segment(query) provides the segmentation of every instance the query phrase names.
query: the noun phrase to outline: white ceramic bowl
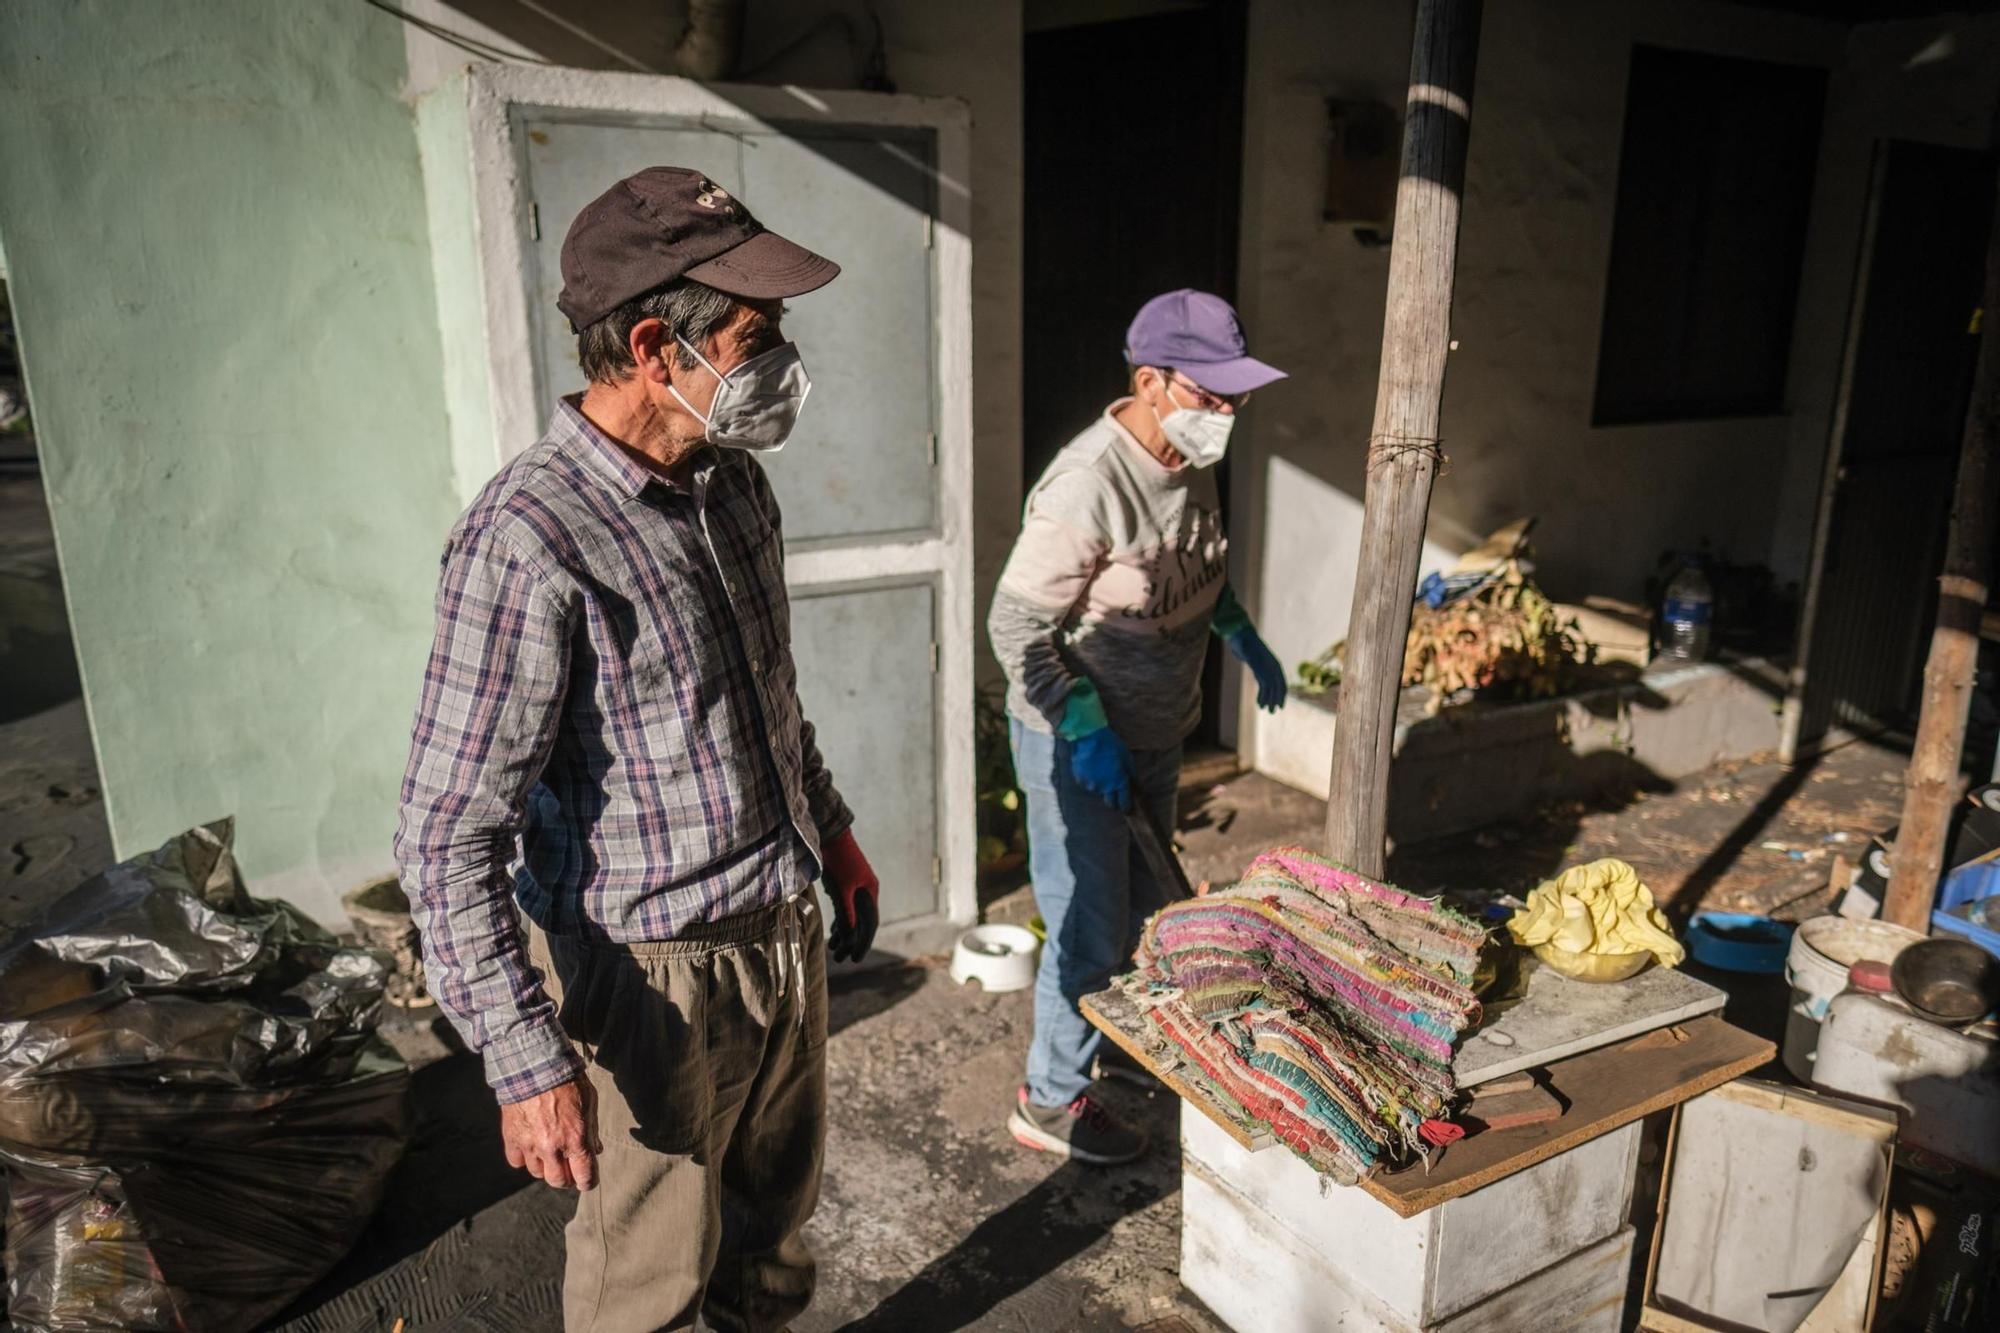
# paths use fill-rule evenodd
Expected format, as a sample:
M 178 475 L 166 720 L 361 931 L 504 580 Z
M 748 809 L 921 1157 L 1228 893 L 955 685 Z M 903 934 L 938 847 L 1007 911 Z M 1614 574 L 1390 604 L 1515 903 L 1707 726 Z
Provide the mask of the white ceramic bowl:
M 990 924 L 975 927 L 962 934 L 956 943 L 949 971 L 953 980 L 962 985 L 972 980 L 978 980 L 986 992 L 995 993 L 1025 989 L 1033 984 L 1040 942 L 1033 932 L 1019 925 Z

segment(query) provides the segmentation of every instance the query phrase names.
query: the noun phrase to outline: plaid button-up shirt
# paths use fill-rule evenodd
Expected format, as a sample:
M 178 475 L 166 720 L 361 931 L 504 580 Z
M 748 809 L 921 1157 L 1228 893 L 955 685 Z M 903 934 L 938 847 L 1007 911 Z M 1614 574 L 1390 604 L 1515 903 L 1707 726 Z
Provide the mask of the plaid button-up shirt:
M 797 703 L 778 507 L 760 465 L 740 451 L 706 451 L 684 488 L 665 481 L 599 432 L 567 398 L 543 439 L 497 473 L 447 538 L 430 653 L 403 790 L 396 853 L 422 939 L 430 988 L 467 1043 L 484 1054 L 488 1080 L 503 1101 L 521 1100 L 575 1077 L 581 1068 L 524 949 L 514 903 L 548 932 L 621 942 L 673 939 L 683 928 L 775 904 L 812 882 L 820 846 L 851 824 Z

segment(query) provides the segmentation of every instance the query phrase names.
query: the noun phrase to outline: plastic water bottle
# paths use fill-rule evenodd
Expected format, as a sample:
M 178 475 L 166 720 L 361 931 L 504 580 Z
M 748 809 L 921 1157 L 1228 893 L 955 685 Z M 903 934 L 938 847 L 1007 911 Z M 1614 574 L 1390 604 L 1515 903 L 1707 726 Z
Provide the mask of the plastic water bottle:
M 1713 599 L 1711 587 L 1699 568 L 1691 565 L 1682 570 L 1670 584 L 1665 595 L 1662 617 L 1663 629 L 1659 660 L 1696 662 L 1704 660 L 1708 649 Z

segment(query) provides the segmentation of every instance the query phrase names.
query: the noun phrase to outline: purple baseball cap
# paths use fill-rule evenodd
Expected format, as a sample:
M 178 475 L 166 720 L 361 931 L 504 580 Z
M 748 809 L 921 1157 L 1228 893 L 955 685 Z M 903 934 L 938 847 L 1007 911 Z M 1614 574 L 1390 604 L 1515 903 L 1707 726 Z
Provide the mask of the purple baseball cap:
M 1249 356 L 1238 316 L 1230 304 L 1218 295 L 1182 288 L 1156 297 L 1143 305 L 1128 329 L 1126 355 L 1132 367 L 1153 366 L 1178 370 L 1211 393 L 1229 395 L 1245 393 L 1287 377 L 1286 373 Z

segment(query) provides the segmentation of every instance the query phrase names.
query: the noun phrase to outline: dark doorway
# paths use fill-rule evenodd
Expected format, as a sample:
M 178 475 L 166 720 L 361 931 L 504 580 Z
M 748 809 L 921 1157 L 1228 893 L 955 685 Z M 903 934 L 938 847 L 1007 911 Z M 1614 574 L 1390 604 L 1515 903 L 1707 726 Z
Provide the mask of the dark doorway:
M 1061 447 L 1123 391 L 1127 374 L 1122 355 L 1125 330 L 1141 303 L 1160 292 L 1191 286 L 1235 299 L 1240 182 L 1245 10 L 1244 0 L 1220 0 L 1206 5 L 1162 4 L 1157 14 L 1106 22 L 1036 28 L 1025 37 L 1024 486 L 1032 486 Z M 1219 742 L 1220 658 L 1212 649 L 1204 677 L 1204 719 L 1195 743 Z M 1227 461 L 1218 476 L 1225 514 L 1230 506 Z
M 1847 385 L 1847 422 L 1839 447 L 1836 488 L 1806 668 L 1801 741 L 1810 745 L 1835 725 L 1862 732 L 1902 726 L 1915 714 L 1929 627 L 1936 617 L 1936 583 L 1977 348 L 1972 322 L 1980 301 L 1995 166 L 1983 152 L 1890 141 L 1879 150 L 1873 243 L 1863 258 L 1860 323 Z

